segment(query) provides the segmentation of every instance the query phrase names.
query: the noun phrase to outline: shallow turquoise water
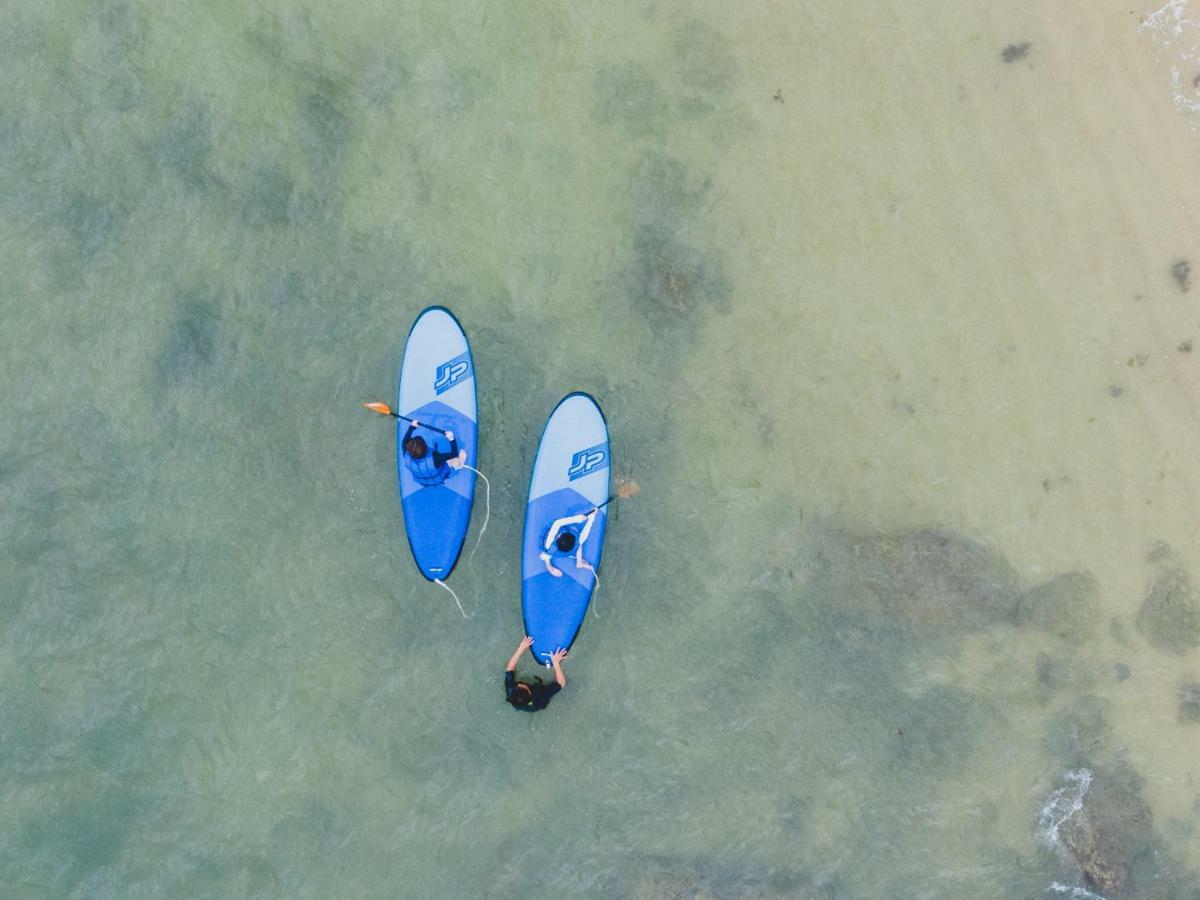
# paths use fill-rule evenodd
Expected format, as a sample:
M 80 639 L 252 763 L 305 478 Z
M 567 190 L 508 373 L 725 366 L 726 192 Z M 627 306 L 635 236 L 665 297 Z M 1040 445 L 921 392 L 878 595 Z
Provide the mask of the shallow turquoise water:
M 1127 896 L 1194 897 L 1200 890 L 1198 732 L 1177 692 L 1200 674 L 1191 628 L 1195 482 L 1182 461 L 1200 441 L 1182 343 L 1194 325 L 1169 274 L 1175 247 L 1142 226 L 1174 205 L 1172 191 L 1144 192 L 1136 259 L 1116 272 L 1088 267 L 1095 248 L 1116 247 L 1123 187 L 1083 203 L 1109 162 L 1137 144 L 1079 160 L 1073 128 L 1103 104 L 1066 91 L 1074 119 L 1036 101 L 1061 76 L 1069 23 L 947 6 L 930 29 L 889 8 L 603 6 L 220 4 L 203 9 L 177 3 L 0 5 L 0 368 L 8 388 L 0 402 L 0 784 L 0 886 L 5 897 L 471 897 L 533 892 L 612 897 L 1031 897 L 1088 883 L 1071 857 L 1039 840 L 1039 816 L 1068 771 L 1084 768 L 1148 817 L 1100 825 Z M 567 666 L 570 686 L 543 715 L 515 715 L 502 702 L 500 669 L 520 637 L 518 543 L 533 442 L 554 402 L 573 388 L 595 393 L 613 425 L 616 474 L 638 481 L 642 493 L 617 508 L 607 540 L 603 588 Z M 454 308 L 474 342 L 493 518 L 477 555 L 452 578 L 472 619 L 418 576 L 409 557 L 395 488 L 393 430 L 358 404 L 392 397 L 405 333 L 428 303 Z M 1040 142 L 992 152 L 989 142 L 1005 115 L 1031 117 Z M 1001 62 L 1002 47 L 1028 32 L 1036 38 L 1027 68 Z M 1018 202 L 1055 190 L 1048 212 Z

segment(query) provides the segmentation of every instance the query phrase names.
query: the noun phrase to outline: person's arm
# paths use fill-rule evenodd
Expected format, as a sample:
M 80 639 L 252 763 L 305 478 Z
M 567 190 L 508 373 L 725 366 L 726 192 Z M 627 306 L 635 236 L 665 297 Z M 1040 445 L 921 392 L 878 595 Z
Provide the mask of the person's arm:
M 418 421 L 412 421 L 400 442 L 402 447 L 411 437 L 418 426 Z
M 566 684 L 566 678 L 561 667 L 561 661 L 567 654 L 567 650 L 560 648 L 551 655 L 551 660 L 555 675 L 556 680 L 560 688 L 565 688 Z
M 508 662 L 506 666 L 506 672 L 513 672 L 516 668 L 521 656 L 533 643 L 533 637 L 525 636 Z
M 435 448 L 433 452 L 432 460 L 435 467 L 439 467 L 444 464 L 452 464 L 458 461 L 460 453 L 455 437 L 451 431 L 442 432 L 450 442 L 450 448 L 448 452 L 443 452 Z
M 576 552 L 576 557 L 577 565 L 581 566 L 586 565 L 582 557 L 583 546 L 589 535 L 595 519 L 598 510 L 593 509 L 586 517 L 586 521 L 578 536 Z
M 585 521 L 586 516 L 582 515 L 575 515 L 556 519 L 551 525 L 544 543 L 544 548 L 547 552 L 553 544 L 562 528 L 574 524 Z

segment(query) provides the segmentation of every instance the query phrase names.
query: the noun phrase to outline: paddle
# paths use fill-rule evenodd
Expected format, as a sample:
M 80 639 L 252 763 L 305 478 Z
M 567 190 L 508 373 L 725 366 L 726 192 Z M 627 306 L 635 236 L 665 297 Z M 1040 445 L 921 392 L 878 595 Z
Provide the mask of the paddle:
M 444 434 L 444 431 L 428 424 L 416 422 L 411 418 L 400 414 L 391 410 L 387 405 L 380 402 L 371 402 L 362 404 L 366 408 L 379 414 L 389 416 L 407 421 L 437 434 Z

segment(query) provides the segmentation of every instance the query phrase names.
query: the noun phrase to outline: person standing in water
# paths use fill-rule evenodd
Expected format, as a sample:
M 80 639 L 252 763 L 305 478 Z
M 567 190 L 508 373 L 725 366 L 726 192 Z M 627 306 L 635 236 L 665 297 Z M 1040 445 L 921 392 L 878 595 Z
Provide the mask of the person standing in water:
M 533 638 L 525 636 L 507 664 L 505 672 L 506 701 L 517 710 L 533 712 L 545 709 L 552 697 L 566 686 L 566 679 L 560 664 L 568 652 L 562 648 L 557 649 L 551 656 L 551 662 L 554 670 L 556 684 L 546 684 L 536 677 L 533 684 L 516 680 L 515 670 L 523 653 L 533 645 Z
M 413 434 L 419 426 L 431 430 L 428 426 L 421 426 L 419 421 L 413 419 L 401 442 L 404 452 L 405 464 L 416 481 L 424 486 L 435 486 L 444 482 L 449 475 L 452 468 L 456 469 L 462 466 L 466 459 L 466 450 L 460 451 L 453 432 L 449 430 L 442 432 L 450 444 L 449 453 L 444 453 L 435 447 L 430 447 L 422 436 Z

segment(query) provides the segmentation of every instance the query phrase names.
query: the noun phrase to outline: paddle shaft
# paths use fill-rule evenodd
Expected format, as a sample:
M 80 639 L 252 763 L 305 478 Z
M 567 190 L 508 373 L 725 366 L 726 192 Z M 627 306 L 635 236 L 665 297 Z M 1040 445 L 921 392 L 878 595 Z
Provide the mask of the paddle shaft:
M 444 434 L 444 430 L 433 427 L 424 423 L 417 423 L 417 427 L 426 429 L 437 434 Z M 398 419 L 401 419 L 410 423 L 415 423 L 412 418 L 402 415 L 393 411 L 389 411 L 389 415 Z

